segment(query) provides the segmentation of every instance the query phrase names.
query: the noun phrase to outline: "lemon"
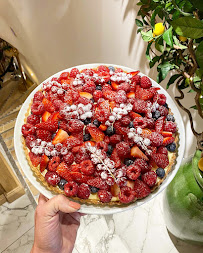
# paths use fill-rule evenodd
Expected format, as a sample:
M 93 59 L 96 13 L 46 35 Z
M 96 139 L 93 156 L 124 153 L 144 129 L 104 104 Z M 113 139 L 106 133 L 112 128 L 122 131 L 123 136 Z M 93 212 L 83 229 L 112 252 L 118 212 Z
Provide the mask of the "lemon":
M 183 42 L 184 42 L 188 39 L 187 38 L 183 36 L 179 36 L 179 40 Z
M 153 34 L 156 36 L 160 35 L 164 33 L 165 28 L 163 24 L 164 23 L 158 23 L 156 24 L 155 25 L 155 29 L 153 30 Z
M 203 157 L 199 160 L 198 165 L 199 168 L 202 172 L 203 170 Z

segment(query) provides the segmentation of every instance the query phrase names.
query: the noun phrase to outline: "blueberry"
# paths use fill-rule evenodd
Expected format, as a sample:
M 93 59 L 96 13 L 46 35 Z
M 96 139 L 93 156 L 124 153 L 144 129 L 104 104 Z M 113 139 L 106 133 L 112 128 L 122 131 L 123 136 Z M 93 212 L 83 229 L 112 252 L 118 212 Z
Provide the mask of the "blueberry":
M 82 122 L 86 125 L 89 125 L 87 124 L 91 123 L 91 118 L 87 118 Z
M 114 130 L 113 126 L 109 126 L 105 132 L 107 136 L 111 136 L 111 135 L 115 134 L 115 128 Z
M 102 86 L 98 85 L 96 86 L 96 90 L 102 90 Z
M 162 168 L 158 168 L 156 171 L 157 176 L 161 178 L 163 178 L 165 175 L 165 170 Z
M 155 112 L 152 112 L 152 116 L 154 119 L 158 119 L 161 115 L 160 111 L 156 110 Z
M 84 135 L 83 136 L 83 140 L 85 141 L 89 141 L 91 138 L 90 134 L 86 134 Z
M 113 151 L 113 147 L 110 145 L 108 145 L 107 155 L 111 155 Z
M 93 98 L 89 99 L 93 102 L 91 103 L 94 103 L 94 99 Z
M 176 149 L 176 144 L 174 142 L 166 146 L 167 150 L 171 152 L 174 152 Z
M 169 108 L 167 103 L 166 102 L 163 106 L 167 108 L 168 110 Z
M 59 188 L 62 190 L 64 190 L 64 185 L 68 182 L 64 179 L 61 179 L 59 183 L 58 184 Z
M 93 121 L 93 124 L 97 127 L 99 127 L 101 123 L 96 119 Z
M 167 121 L 171 121 L 175 122 L 175 119 L 173 115 L 168 114 L 166 118 Z
M 108 69 L 111 71 L 115 72 L 115 68 L 113 66 L 109 66 Z
M 90 187 L 91 191 L 91 193 L 95 193 L 98 192 L 99 189 L 95 187 L 91 186 L 93 187 Z
M 107 84 L 111 85 L 111 81 L 110 79 L 107 83 Z
M 133 160 L 127 158 L 127 159 L 124 160 L 124 164 L 128 166 L 132 165 L 134 162 Z
M 129 123 L 129 128 L 134 128 L 134 125 L 132 121 Z

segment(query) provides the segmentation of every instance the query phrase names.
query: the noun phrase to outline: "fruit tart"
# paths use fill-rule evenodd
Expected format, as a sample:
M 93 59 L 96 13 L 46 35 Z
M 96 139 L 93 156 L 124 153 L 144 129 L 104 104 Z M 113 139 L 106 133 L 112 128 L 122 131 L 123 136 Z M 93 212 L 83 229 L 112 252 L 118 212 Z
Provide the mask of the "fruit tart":
M 127 73 L 123 69 L 112 66 L 101 65 L 93 69 L 84 69 L 80 71 L 76 68 L 72 68 L 70 72 L 64 72 L 43 83 L 42 88 L 35 93 L 26 114 L 22 128 L 22 138 L 25 154 L 30 166 L 38 180 L 50 190 L 56 193 L 61 193 L 77 201 L 89 204 L 110 205 L 120 205 L 129 204 L 137 200 L 144 198 L 150 194 L 161 184 L 173 167 L 176 159 L 178 143 L 178 131 L 174 116 L 167 104 L 166 96 L 160 92 L 158 87 L 153 87 L 150 79 L 136 71 Z

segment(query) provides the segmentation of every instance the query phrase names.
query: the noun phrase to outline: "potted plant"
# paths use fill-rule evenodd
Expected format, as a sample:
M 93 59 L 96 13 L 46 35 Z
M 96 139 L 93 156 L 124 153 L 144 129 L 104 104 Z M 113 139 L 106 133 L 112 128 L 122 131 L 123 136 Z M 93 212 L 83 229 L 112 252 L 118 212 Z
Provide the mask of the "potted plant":
M 164 200 L 164 214 L 167 227 L 173 234 L 181 239 L 199 243 L 203 243 L 203 147 L 203 132 L 199 133 L 195 130 L 192 115 L 189 108 L 184 107 L 181 101 L 184 97 L 185 88 L 190 88 L 188 92 L 195 92 L 195 104 L 191 107 L 197 110 L 200 117 L 203 119 L 203 19 L 203 2 L 196 0 L 142 0 L 136 4 L 140 7 L 138 14 L 138 19 L 135 20 L 138 27 L 137 32 L 141 34 L 143 40 L 147 42 L 146 56 L 149 61 L 150 68 L 157 67 L 158 74 L 156 82 L 161 83 L 170 72 L 172 74 L 166 86 L 168 89 L 171 85 L 175 85 L 181 95 L 174 97 L 177 103 L 188 115 L 192 131 L 197 140 L 197 149 L 192 159 L 188 159 L 183 163 L 174 179 L 165 191 Z

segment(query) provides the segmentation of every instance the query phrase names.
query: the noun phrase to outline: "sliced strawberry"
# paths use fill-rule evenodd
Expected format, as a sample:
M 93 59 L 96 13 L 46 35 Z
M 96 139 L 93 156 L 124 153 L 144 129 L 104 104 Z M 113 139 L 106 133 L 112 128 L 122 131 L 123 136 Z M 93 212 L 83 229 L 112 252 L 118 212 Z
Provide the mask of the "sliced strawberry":
M 118 184 L 114 183 L 113 187 L 112 185 L 111 188 L 111 192 L 113 196 L 117 197 L 119 195 L 120 191 L 120 186 L 119 188 Z
M 42 122 L 38 124 L 35 125 L 36 129 L 40 129 L 47 130 L 51 132 L 56 132 L 58 128 L 58 122 L 56 121 L 48 122 L 47 120 L 46 122 Z
M 102 125 L 102 123 L 99 127 L 100 130 L 102 131 L 106 131 L 107 130 L 107 126 L 106 125 Z
M 117 90 L 119 85 L 120 84 L 118 84 L 115 82 L 111 82 L 111 87 L 112 85 L 113 90 Z
M 96 127 L 92 126 L 87 126 L 87 130 L 88 130 L 91 136 L 96 142 L 103 141 L 103 140 L 105 136 L 105 135 L 101 130 Z
M 113 110 L 116 106 L 116 102 L 114 101 L 110 101 L 109 104 L 111 109 Z
M 158 118 L 155 123 L 155 131 L 158 132 L 162 132 L 164 127 L 165 116 L 162 116 Z
M 63 143 L 66 139 L 67 141 L 69 134 L 68 136 L 67 132 L 61 129 L 59 129 L 52 141 L 52 142 L 54 145 L 58 143 Z
M 61 117 L 59 112 L 56 112 L 52 113 L 48 119 L 48 121 L 58 121 L 62 118 Z
M 79 92 L 80 96 L 84 97 L 88 99 L 89 99 L 93 98 L 92 94 L 87 92 L 80 92 L 80 94 Z
M 80 146 L 83 144 L 83 143 L 84 142 L 79 139 L 71 135 L 72 136 L 70 136 L 64 141 L 63 145 L 67 147 L 69 150 L 75 147 Z
M 107 189 L 108 187 L 105 181 L 103 180 L 99 177 L 94 177 L 96 178 L 89 179 L 87 182 L 88 185 L 101 189 Z
M 78 172 L 72 172 L 71 170 L 70 174 L 74 181 L 80 184 L 84 183 L 88 183 L 86 182 L 91 179 L 93 178 L 90 176 L 83 175 L 82 173 Z
M 65 95 L 64 98 L 64 102 L 70 105 L 74 104 L 73 103 L 72 94 L 71 90 L 68 90 Z
M 131 180 L 127 180 L 127 186 L 133 189 L 134 189 L 134 186 L 135 182 Z
M 126 74 L 131 74 L 133 76 L 137 75 L 140 71 L 131 71 L 133 72 L 129 72 Z
M 136 93 L 136 97 L 145 101 L 150 99 L 153 98 L 154 94 L 149 90 L 148 89 L 144 89 L 140 88 Z
M 50 112 L 46 111 L 45 111 L 42 116 L 42 122 L 46 122 L 51 114 Z
M 55 107 L 53 106 L 52 102 L 47 99 L 48 98 L 43 98 L 42 102 L 44 105 L 45 111 L 47 111 L 51 113 L 53 113 L 55 111 Z
M 70 169 L 65 162 L 61 162 L 58 166 L 56 170 L 57 174 L 63 178 L 68 181 L 72 181 L 72 178 L 70 173 Z
M 163 146 L 166 146 L 174 142 L 175 138 L 173 137 L 165 137 L 163 140 Z
M 46 168 L 48 164 L 49 160 L 49 159 L 44 153 L 41 158 L 40 165 L 40 171 L 43 172 Z
M 132 111 L 129 113 L 129 114 L 132 119 L 134 119 L 138 117 L 143 117 L 141 115 Z
M 63 80 L 64 78 L 65 80 L 68 79 L 69 75 L 69 72 L 65 72 L 61 73 L 61 74 L 58 79 L 59 82 Z
M 150 134 L 151 136 L 152 131 L 148 129 L 142 129 L 142 134 L 141 135 L 146 138 L 149 138 Z
M 119 156 L 118 155 L 116 148 L 115 147 L 112 153 L 110 158 L 112 159 L 110 160 L 113 160 L 115 164 L 115 166 L 114 164 L 115 168 L 117 168 L 121 166 L 121 161 Z
M 164 131 L 160 132 L 163 137 L 172 137 L 172 132 L 169 132 Z
M 135 144 L 135 146 L 131 148 L 131 156 L 138 158 L 141 158 L 145 160 L 149 160 L 147 156 L 139 149 L 139 146 L 138 148 Z
M 41 159 L 41 156 L 37 155 L 32 152 L 29 152 L 29 157 L 33 165 L 33 166 L 37 167 L 40 163 Z
M 135 98 L 135 93 L 134 92 L 130 92 L 129 93 L 128 92 L 126 96 L 128 97 L 126 98 Z

